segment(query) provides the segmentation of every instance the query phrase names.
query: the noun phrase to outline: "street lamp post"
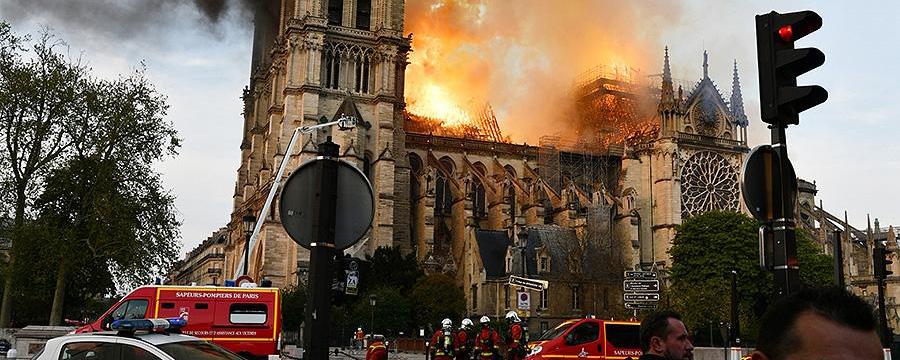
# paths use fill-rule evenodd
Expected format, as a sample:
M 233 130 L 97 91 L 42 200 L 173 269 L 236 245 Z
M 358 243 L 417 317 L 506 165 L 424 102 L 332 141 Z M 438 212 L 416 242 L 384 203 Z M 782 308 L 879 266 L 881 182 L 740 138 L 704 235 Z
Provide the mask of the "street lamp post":
M 374 314 L 376 303 L 377 296 L 375 294 L 371 294 L 369 297 L 369 301 L 371 306 L 370 330 L 371 334 L 375 335 L 374 326 Z
M 242 275 L 247 275 L 249 266 L 249 260 L 250 240 L 254 229 L 256 225 L 256 218 L 253 213 L 249 208 L 247 214 L 242 217 L 245 235 L 244 254 L 243 263 L 244 263 Z

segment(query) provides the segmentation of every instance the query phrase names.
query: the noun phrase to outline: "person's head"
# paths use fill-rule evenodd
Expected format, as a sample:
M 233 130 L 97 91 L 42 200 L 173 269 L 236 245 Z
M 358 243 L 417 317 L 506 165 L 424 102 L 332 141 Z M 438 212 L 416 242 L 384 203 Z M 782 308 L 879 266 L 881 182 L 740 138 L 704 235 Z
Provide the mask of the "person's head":
M 461 322 L 461 329 L 470 329 L 475 326 L 474 325 L 471 319 L 467 318 L 464 318 Z
M 480 319 L 480 323 L 482 327 L 486 327 L 490 326 L 490 318 L 487 316 L 482 316 Z
M 515 311 L 509 311 L 506 315 L 505 317 L 508 323 L 513 324 L 511 323 L 516 323 L 520 322 L 520 319 Z
M 883 357 L 879 338 L 876 330 L 877 324 L 872 307 L 858 297 L 841 288 L 806 288 L 784 298 L 771 305 L 761 319 L 756 351 L 751 354 L 753 360 L 782 360 L 832 358 L 839 359 L 879 359 Z
M 668 360 L 679 360 L 692 358 L 693 346 L 689 338 L 689 334 L 681 319 L 680 315 L 674 312 L 665 311 L 651 314 L 642 320 L 640 327 L 640 338 L 642 351 L 646 354 L 652 354 L 664 357 Z
M 442 329 L 445 330 L 451 330 L 452 328 L 452 321 L 448 318 L 444 318 L 446 319 L 442 320 Z

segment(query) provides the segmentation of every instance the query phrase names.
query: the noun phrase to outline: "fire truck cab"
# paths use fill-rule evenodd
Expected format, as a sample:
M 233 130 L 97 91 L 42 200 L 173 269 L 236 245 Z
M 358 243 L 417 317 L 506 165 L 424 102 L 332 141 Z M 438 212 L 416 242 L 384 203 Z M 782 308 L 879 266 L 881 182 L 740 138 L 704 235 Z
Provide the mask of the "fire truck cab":
M 641 354 L 639 328 L 641 323 L 633 322 L 604 320 L 591 318 L 567 320 L 547 331 L 536 340 L 529 343 L 530 353 L 526 359 L 535 360 L 565 357 L 578 358 L 588 358 L 614 360 L 622 360 L 628 358 L 637 359 Z
M 183 333 L 213 342 L 246 358 L 262 358 L 279 353 L 281 337 L 281 311 L 280 294 L 278 288 L 249 288 L 198 286 L 174 286 L 152 285 L 137 288 L 110 308 L 96 321 L 76 329 L 74 333 L 84 333 L 110 330 L 110 324 L 116 320 L 181 317 L 187 319 L 187 325 L 181 329 Z

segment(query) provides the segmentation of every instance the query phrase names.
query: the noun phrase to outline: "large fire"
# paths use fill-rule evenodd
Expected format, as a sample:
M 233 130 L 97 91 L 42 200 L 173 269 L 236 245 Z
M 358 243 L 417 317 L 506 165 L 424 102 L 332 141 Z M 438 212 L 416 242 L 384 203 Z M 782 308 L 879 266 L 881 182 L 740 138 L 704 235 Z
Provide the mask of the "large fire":
M 472 124 L 472 118 L 467 111 L 455 103 L 447 90 L 439 85 L 433 84 L 426 84 L 423 88 L 424 91 L 415 97 L 408 100 L 408 111 L 415 114 L 437 119 L 443 119 L 443 126 L 456 127 Z
M 655 69 L 661 58 L 661 42 L 639 24 L 674 18 L 680 11 L 677 6 L 660 3 L 648 6 L 626 1 L 563 1 L 526 0 L 489 2 L 477 0 L 407 0 L 405 28 L 414 35 L 405 88 L 409 113 L 441 123 L 444 127 L 460 129 L 479 125 L 481 104 L 490 103 L 496 110 L 498 126 L 512 141 L 536 143 L 543 134 L 578 133 L 577 106 L 570 95 L 576 75 L 597 64 L 623 64 L 611 68 Z M 629 125 L 633 132 L 646 127 Z

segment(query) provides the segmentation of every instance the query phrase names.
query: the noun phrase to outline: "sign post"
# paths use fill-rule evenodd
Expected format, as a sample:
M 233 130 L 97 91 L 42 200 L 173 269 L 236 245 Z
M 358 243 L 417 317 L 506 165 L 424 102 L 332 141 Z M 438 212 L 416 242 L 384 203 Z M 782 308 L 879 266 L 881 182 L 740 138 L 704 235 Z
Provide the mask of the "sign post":
M 625 271 L 623 284 L 624 292 L 625 309 L 634 310 L 636 315 L 637 310 L 649 310 L 656 309 L 657 303 L 660 299 L 659 291 L 660 285 L 658 278 L 658 273 L 651 271 Z
M 549 286 L 548 281 L 544 280 L 533 279 L 510 275 L 509 278 L 509 284 L 522 287 L 528 289 L 536 291 L 542 291 Z

